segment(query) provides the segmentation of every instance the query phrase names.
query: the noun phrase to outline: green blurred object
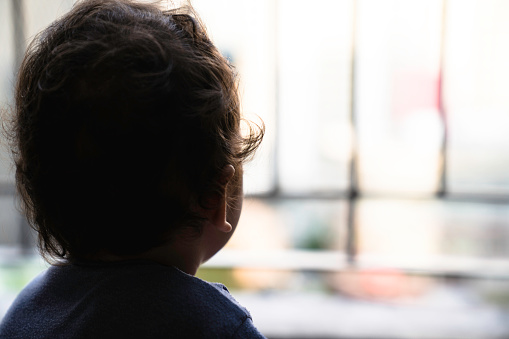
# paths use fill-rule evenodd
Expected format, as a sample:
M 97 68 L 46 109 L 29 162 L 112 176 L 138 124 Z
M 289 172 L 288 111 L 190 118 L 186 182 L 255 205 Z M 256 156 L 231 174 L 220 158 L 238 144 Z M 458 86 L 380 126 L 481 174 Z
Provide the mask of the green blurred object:
M 218 269 L 204 268 L 200 268 L 197 272 L 196 277 L 209 282 L 214 282 L 223 284 L 229 288 L 227 289 L 241 289 L 242 287 L 237 282 L 233 276 L 232 269 Z
M 33 279 L 39 274 L 46 269 L 46 266 L 41 259 L 30 259 L 19 263 L 0 266 L 0 291 L 3 291 L 16 294 L 20 291 Z

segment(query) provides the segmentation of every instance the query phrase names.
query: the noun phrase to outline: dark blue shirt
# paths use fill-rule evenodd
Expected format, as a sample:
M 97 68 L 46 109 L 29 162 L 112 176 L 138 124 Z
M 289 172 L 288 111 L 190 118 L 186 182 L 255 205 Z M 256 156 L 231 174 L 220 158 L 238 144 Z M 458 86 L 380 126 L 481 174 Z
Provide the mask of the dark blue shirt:
M 223 285 L 204 281 L 173 268 L 146 261 L 133 261 L 104 264 L 71 264 L 63 266 L 53 266 L 33 280 L 18 296 L 0 324 L 0 338 L 186 338 L 264 338 L 253 325 L 250 313 L 234 299 Z

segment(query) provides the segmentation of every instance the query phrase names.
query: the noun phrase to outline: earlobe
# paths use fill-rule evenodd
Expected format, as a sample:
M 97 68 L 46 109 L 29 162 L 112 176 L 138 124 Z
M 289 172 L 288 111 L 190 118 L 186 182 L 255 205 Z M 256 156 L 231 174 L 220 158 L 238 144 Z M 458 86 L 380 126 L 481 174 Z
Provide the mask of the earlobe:
M 225 233 L 229 233 L 231 232 L 233 228 L 231 224 L 225 220 L 224 219 L 224 223 L 222 223 L 222 225 L 218 227 L 218 230 Z

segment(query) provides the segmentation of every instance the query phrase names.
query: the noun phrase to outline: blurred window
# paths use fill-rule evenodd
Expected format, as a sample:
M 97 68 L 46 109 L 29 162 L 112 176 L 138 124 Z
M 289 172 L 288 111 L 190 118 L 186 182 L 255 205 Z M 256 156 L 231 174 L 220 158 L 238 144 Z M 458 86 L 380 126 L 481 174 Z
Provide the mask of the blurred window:
M 245 167 L 245 202 L 239 226 L 228 245 L 198 271 L 200 277 L 246 291 L 274 290 L 299 291 L 279 298 L 241 294 L 262 329 L 278 338 L 293 334 L 332 337 L 340 332 L 347 337 L 400 337 L 410 330 L 427 337 L 494 337 L 509 336 L 509 328 L 495 308 L 507 307 L 509 260 L 509 104 L 509 1 L 485 0 L 192 0 L 220 51 L 239 69 L 243 111 L 248 119 L 266 124 L 266 137 L 254 160 Z M 16 209 L 13 173 L 8 153 L 3 148 L 0 154 L 0 319 L 18 291 L 45 266 L 23 259 L 36 257 L 34 236 Z M 74 0 L 0 0 L 0 102 L 2 111 L 12 107 L 15 72 L 26 47 L 35 34 L 71 7 Z M 352 313 L 352 300 L 340 296 L 405 303 L 404 308 L 390 308 L 390 317 L 379 316 L 388 312 L 387 305 L 363 304 Z M 308 291 L 321 291 L 326 297 L 309 296 Z M 349 322 L 338 322 L 339 314 L 348 316 Z M 457 277 L 476 277 L 459 281 Z
M 509 107 L 509 64 L 509 48 L 505 37 L 509 36 L 509 2 L 472 0 L 347 0 L 306 2 L 301 0 L 194 0 L 194 4 L 223 54 L 233 62 L 240 74 L 243 109 L 248 119 L 264 121 L 267 129 L 266 137 L 257 157 L 246 167 L 245 190 L 248 196 L 240 227 L 225 252 L 208 265 L 248 265 L 254 257 L 260 266 L 272 264 L 261 253 L 268 250 L 278 252 L 288 266 L 306 250 L 311 260 L 304 265 L 320 267 L 333 253 L 346 263 L 356 255 L 386 254 L 387 258 L 407 255 L 407 267 L 412 267 L 424 256 L 440 255 L 487 256 L 505 256 L 500 236 L 506 235 L 507 207 L 491 201 L 505 202 L 509 194 Z M 11 106 L 15 71 L 27 42 L 41 29 L 72 6 L 73 0 L 0 0 L 0 35 L 4 48 L 0 49 L 0 98 L 3 110 Z M 28 243 L 22 229 L 23 219 L 15 211 L 12 167 L 4 150 L 0 168 L 0 246 L 5 248 Z M 467 204 L 435 198 L 445 191 L 445 197 L 475 198 Z M 467 205 L 472 216 L 462 229 L 457 224 Z M 474 237 L 498 242 L 489 252 L 486 243 L 475 245 Z M 454 240 L 452 234 L 463 234 L 464 243 Z M 309 252 L 317 250 L 325 256 L 315 259 Z M 404 200 L 424 197 L 429 200 Z M 242 250 L 247 256 L 236 256 Z

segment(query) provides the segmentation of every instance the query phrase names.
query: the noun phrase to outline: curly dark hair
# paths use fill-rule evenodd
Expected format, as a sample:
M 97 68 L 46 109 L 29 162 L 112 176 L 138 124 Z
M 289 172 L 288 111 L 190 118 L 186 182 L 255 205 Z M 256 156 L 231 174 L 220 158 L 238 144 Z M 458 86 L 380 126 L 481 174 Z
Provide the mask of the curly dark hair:
M 9 131 L 16 170 L 16 184 L 22 208 L 30 224 L 37 232 L 40 252 L 46 260 L 66 258 L 86 258 L 100 251 L 121 255 L 133 255 L 142 253 L 169 240 L 176 231 L 187 225 L 198 230 L 200 223 L 194 206 L 203 206 L 206 195 L 218 193 L 217 179 L 224 165 L 231 164 L 241 173 L 242 164 L 255 152 L 263 137 L 263 127 L 248 122 L 248 133 L 240 134 L 241 115 L 236 73 L 232 65 L 220 53 L 208 37 L 205 29 L 190 6 L 165 12 L 155 5 L 124 0 L 88 0 L 77 3 L 69 13 L 56 21 L 38 35 L 30 45 L 21 66 L 15 92 L 15 107 Z

